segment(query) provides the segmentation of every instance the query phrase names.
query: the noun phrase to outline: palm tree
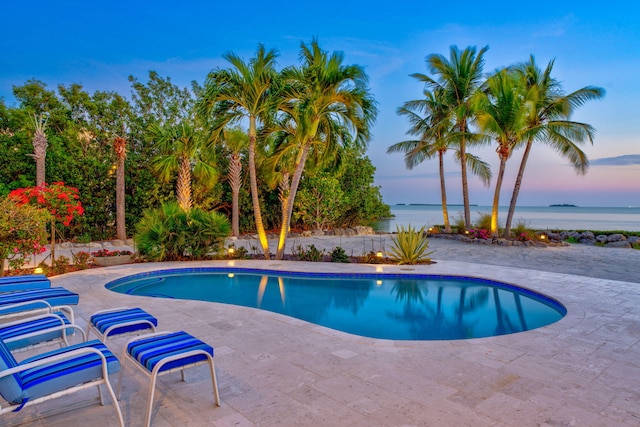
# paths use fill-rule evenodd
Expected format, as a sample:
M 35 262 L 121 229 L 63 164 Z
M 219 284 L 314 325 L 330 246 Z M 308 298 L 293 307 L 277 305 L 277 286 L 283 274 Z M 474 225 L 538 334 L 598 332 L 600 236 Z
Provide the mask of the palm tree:
M 313 39 L 309 46 L 302 42 L 300 55 L 302 67 L 291 67 L 283 70 L 283 80 L 287 86 L 283 102 L 279 107 L 288 119 L 292 130 L 293 143 L 298 146 L 294 170 L 287 199 L 284 206 L 276 258 L 282 259 L 284 252 L 292 211 L 297 191 L 310 151 L 318 149 L 325 161 L 335 157 L 339 150 L 340 145 L 353 144 L 364 147 L 368 141 L 370 127 L 375 119 L 377 112 L 374 101 L 366 85 L 368 80 L 367 75 L 361 67 L 356 65 L 343 66 L 343 54 L 339 52 L 328 53 L 320 48 L 317 40 Z
M 468 124 L 473 115 L 472 97 L 479 87 L 482 81 L 482 71 L 484 62 L 483 55 L 488 50 L 488 46 L 482 49 L 476 54 L 476 47 L 468 47 L 461 52 L 456 46 L 451 46 L 449 60 L 442 55 L 436 54 L 429 55 L 426 60 L 430 73 L 437 76 L 437 80 L 423 74 L 418 73 L 411 75 L 422 81 L 433 90 L 444 90 L 443 95 L 458 132 L 457 136 L 460 155 L 461 175 L 464 208 L 465 226 L 470 229 L 471 221 L 468 188 L 466 150 L 467 143 L 474 140 L 475 136 L 470 134 Z
M 239 193 L 242 181 L 242 171 L 241 152 L 247 147 L 248 139 L 246 133 L 239 129 L 226 129 L 224 132 L 224 138 L 225 144 L 230 153 L 228 177 L 229 182 L 232 192 L 232 235 L 238 237 L 239 235 Z
M 217 178 L 217 170 L 209 164 L 203 149 L 204 140 L 202 136 L 202 132 L 191 124 L 184 122 L 177 125 L 164 128 L 156 124 L 149 125 L 147 137 L 157 143 L 161 153 L 152 162 L 153 171 L 163 180 L 167 183 L 177 172 L 176 195 L 179 206 L 187 213 L 192 207 L 192 191 L 191 186 L 192 176 L 199 178 L 208 186 L 212 186 Z
M 126 154 L 126 146 L 127 142 L 125 138 L 118 136 L 114 138 L 113 144 L 117 159 L 116 174 L 116 235 L 117 239 L 124 240 L 126 239 L 125 211 L 125 169 L 124 169 Z
M 514 72 L 504 68 L 488 79 L 486 93 L 478 93 L 478 111 L 476 111 L 476 120 L 479 127 L 485 134 L 494 138 L 498 145 L 496 151 L 500 160 L 500 164 L 495 186 L 491 218 L 491 232 L 494 237 L 498 237 L 498 214 L 500 193 L 507 161 L 511 156 L 513 149 L 525 138 L 527 109 L 531 104 L 526 97 L 526 92 L 522 80 Z
M 214 121 L 212 137 L 210 141 L 216 141 L 216 132 L 221 132 L 223 128 L 232 123 L 248 118 L 249 122 L 248 136 L 249 140 L 248 161 L 250 181 L 250 187 L 257 233 L 262 250 L 266 259 L 270 259 L 269 244 L 263 224 L 258 191 L 256 168 L 256 157 L 257 121 L 264 122 L 272 107 L 272 100 L 271 93 L 278 75 L 275 69 L 276 52 L 272 50 L 266 51 L 263 45 L 259 45 L 255 56 L 247 63 L 233 53 L 228 53 L 223 56 L 232 65 L 232 69 L 220 69 L 212 71 L 208 76 L 205 85 L 205 90 L 200 105 L 200 112 Z
M 595 131 L 590 125 L 568 120 L 575 109 L 590 100 L 602 99 L 605 93 L 604 89 L 592 86 L 588 86 L 568 94 L 564 94 L 560 83 L 550 75 L 555 61 L 551 60 L 543 71 L 536 65 L 534 57 L 530 56 L 529 61 L 518 65 L 515 69 L 525 81 L 526 88 L 533 100 L 534 106 L 527 119 L 527 125 L 530 131 L 514 186 L 505 227 L 505 235 L 509 237 L 518 196 L 529 154 L 534 142 L 538 141 L 547 144 L 564 156 L 568 158 L 578 173 L 585 173 L 588 166 L 588 159 L 576 144 L 587 140 L 592 143 Z
M 445 232 L 450 233 L 451 229 L 448 212 L 444 168 L 444 156 L 450 148 L 455 148 L 457 160 L 461 158 L 459 150 L 455 144 L 460 141 L 453 137 L 453 124 L 448 113 L 448 109 L 442 98 L 443 90 L 430 91 L 424 90 L 425 99 L 405 102 L 396 112 L 408 118 L 411 127 L 407 133 L 411 135 L 419 136 L 420 140 L 410 140 L 397 143 L 387 148 L 387 153 L 400 152 L 405 152 L 405 164 L 408 169 L 412 169 L 419 164 L 438 155 L 442 207 Z M 491 178 L 491 173 L 489 165 L 470 153 L 466 153 L 467 166 L 471 168 L 472 172 L 480 177 L 487 186 Z M 425 117 L 420 116 L 424 111 Z
M 36 186 L 42 186 L 45 182 L 45 161 L 48 144 L 47 138 L 45 132 L 47 120 L 42 114 L 34 114 L 33 118 L 34 128 L 34 135 L 32 141 L 34 152 L 33 156 L 36 162 Z

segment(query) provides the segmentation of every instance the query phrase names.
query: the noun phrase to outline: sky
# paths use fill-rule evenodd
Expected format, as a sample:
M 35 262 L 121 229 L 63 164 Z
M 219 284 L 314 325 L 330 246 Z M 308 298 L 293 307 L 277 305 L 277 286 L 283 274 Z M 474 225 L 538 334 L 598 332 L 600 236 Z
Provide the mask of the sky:
M 386 203 L 440 203 L 437 159 L 427 161 L 410 171 L 405 168 L 402 154 L 385 154 L 390 145 L 408 139 L 408 123 L 395 112 L 404 102 L 420 98 L 423 86 L 408 75 L 428 72 L 424 58 L 433 53 L 448 56 L 450 47 L 489 46 L 485 59 L 485 72 L 527 60 L 532 54 L 541 68 L 554 59 L 554 77 L 562 82 L 566 93 L 591 85 L 606 89 L 606 97 L 582 106 L 571 119 L 593 125 L 597 132 L 593 145 L 586 143 L 582 148 L 592 163 L 586 175 L 577 175 L 569 163 L 545 145 L 534 147 L 527 167 L 518 205 L 529 206 L 568 203 L 584 206 L 640 206 L 640 24 L 640 4 L 634 0 L 613 2 L 538 0 L 532 8 L 528 2 L 490 1 L 480 3 L 463 0 L 454 3 L 429 1 L 308 1 L 304 2 L 262 1 L 229 2 L 211 1 L 55 1 L 35 0 L 28 2 L 8 2 L 4 5 L 0 36 L 0 95 L 8 106 L 13 104 L 12 88 L 34 78 L 43 81 L 50 90 L 61 84 L 81 83 L 87 91 L 104 90 L 130 96 L 129 74 L 145 82 L 151 69 L 185 88 L 194 80 L 202 84 L 209 70 L 229 65 L 221 56 L 231 51 L 246 59 L 252 57 L 259 43 L 279 52 L 278 67 L 297 64 L 300 44 L 317 37 L 323 50 L 344 52 L 346 64 L 357 64 L 365 68 L 379 111 L 367 154 L 376 168 L 375 180 Z M 459 168 L 450 155 L 446 163 L 448 201 L 462 203 Z M 473 177 L 470 181 L 470 198 L 472 204 L 491 205 L 494 190 Z M 507 206 L 522 152 L 516 151 L 508 163 L 500 204 Z M 497 170 L 498 162 L 494 146 L 471 150 Z

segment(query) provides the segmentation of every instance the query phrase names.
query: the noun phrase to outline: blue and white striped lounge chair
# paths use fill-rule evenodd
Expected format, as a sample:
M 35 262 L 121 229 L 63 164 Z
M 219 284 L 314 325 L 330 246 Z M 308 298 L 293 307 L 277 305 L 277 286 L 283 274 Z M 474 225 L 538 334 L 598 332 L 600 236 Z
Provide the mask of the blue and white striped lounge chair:
M 72 324 L 66 316 L 61 312 L 54 312 L 21 319 L 12 322 L 0 324 L 0 338 L 9 350 L 13 352 L 26 350 L 54 342 L 59 342 L 61 347 L 69 346 L 68 337 L 75 334 L 79 329 L 82 342 L 87 340 L 84 330 L 77 325 Z
M 36 289 L 51 288 L 51 281 L 45 275 L 39 274 L 35 274 L 33 275 L 26 275 L 14 276 L 0 277 L 0 292 L 7 292 L 25 290 Z
M 77 305 L 79 301 L 79 295 L 64 288 L 60 287 L 54 287 L 42 289 L 34 289 L 19 291 L 0 293 L 0 317 L 31 310 L 41 310 L 44 308 L 42 302 L 43 300 L 51 307 Z
M 97 385 L 101 403 L 104 404 L 100 386 L 105 385 L 111 397 L 113 405 L 116 409 L 120 426 L 124 426 L 123 416 L 108 378 L 109 373 L 117 373 L 120 368 L 120 363 L 113 353 L 100 341 L 94 340 L 38 355 L 24 360 L 18 363 L 4 343 L 0 340 L 0 395 L 7 403 L 0 406 L 0 415 L 10 412 L 20 411 L 24 406 L 34 404 L 73 393 Z
M 150 427 L 156 379 L 160 375 L 180 371 L 184 382 L 184 369 L 208 362 L 216 406 L 220 406 L 220 401 L 213 359 L 214 351 L 212 347 L 183 331 L 177 332 L 165 332 L 144 335 L 130 339 L 124 347 L 122 359 L 122 368 L 120 372 L 117 395 L 120 396 L 125 367 L 129 361 L 151 379 L 145 426 Z

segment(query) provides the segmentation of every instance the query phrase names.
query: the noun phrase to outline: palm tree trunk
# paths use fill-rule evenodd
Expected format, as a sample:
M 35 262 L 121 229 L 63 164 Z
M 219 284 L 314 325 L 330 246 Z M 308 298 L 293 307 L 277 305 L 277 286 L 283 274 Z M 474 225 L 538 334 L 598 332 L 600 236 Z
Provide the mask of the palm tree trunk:
M 229 170 L 229 179 L 232 192 L 232 236 L 239 237 L 239 192 L 241 184 L 241 178 L 242 164 L 238 153 L 235 153 L 231 156 Z
M 493 237 L 498 237 L 499 230 L 498 229 L 498 224 L 499 202 L 500 192 L 506 167 L 506 159 L 501 156 L 500 159 L 500 163 L 493 200 L 491 220 L 491 233 Z
M 466 156 L 465 141 L 464 137 L 462 137 L 459 150 L 460 152 L 461 172 L 462 186 L 463 198 L 464 210 L 465 228 L 470 230 L 471 226 L 470 205 L 468 191 L 468 184 L 466 164 Z M 460 125 L 460 130 L 465 133 L 466 130 L 466 123 L 464 120 Z
M 192 206 L 191 193 L 191 164 L 188 156 L 185 155 L 180 158 L 180 168 L 176 185 L 177 199 L 180 206 L 185 212 L 190 211 Z
M 533 143 L 533 139 L 529 139 L 526 146 L 520 165 L 518 173 L 514 186 L 509 208 L 505 226 L 505 236 L 510 238 L 512 222 L 515 211 L 517 200 L 521 186 L 522 181 L 525 169 L 529 154 L 531 150 Z
M 302 149 L 292 178 L 288 197 L 286 201 L 286 205 L 283 208 L 283 215 L 278 243 L 276 258 L 279 260 L 283 258 L 286 244 L 286 240 L 289 229 L 290 221 L 292 213 L 294 201 L 304 168 L 308 152 L 310 148 L 310 143 L 305 143 Z
M 439 161 L 440 184 L 441 186 L 441 199 L 443 215 L 445 230 L 446 233 L 451 233 L 451 229 L 449 220 L 447 202 L 444 169 L 444 162 L 443 160 L 444 152 L 441 150 L 438 151 Z
M 125 210 L 125 173 L 124 166 L 125 160 L 124 156 L 118 156 L 118 163 L 116 171 L 116 238 L 122 240 L 126 239 Z
M 255 223 L 259 241 L 265 257 L 268 261 L 270 259 L 269 244 L 263 224 L 259 200 L 258 195 L 257 178 L 255 161 L 256 141 L 256 120 L 255 116 L 250 116 L 249 137 L 249 163 L 250 187 L 253 206 Z

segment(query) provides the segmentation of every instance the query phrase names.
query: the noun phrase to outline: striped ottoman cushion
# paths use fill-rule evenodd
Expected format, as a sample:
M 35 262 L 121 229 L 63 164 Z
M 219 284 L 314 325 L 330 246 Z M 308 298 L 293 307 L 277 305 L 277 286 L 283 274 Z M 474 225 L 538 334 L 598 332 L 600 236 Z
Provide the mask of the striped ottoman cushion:
M 212 356 L 214 355 L 214 348 L 183 331 L 174 333 L 138 340 L 129 344 L 127 348 L 129 355 L 148 371 L 152 372 L 157 363 L 170 356 L 183 354 L 193 350 L 203 350 Z M 161 368 L 160 372 L 208 360 L 205 355 L 200 354 L 187 357 L 167 363 Z
M 94 328 L 103 336 L 108 328 L 120 324 L 135 322 L 140 322 L 136 324 L 131 324 L 115 328 L 110 331 L 109 336 L 134 332 L 150 328 L 149 324 L 141 321 L 150 321 L 154 326 L 158 326 L 158 320 L 147 312 L 139 308 L 131 308 L 117 311 L 101 313 L 91 316 L 90 321 Z

